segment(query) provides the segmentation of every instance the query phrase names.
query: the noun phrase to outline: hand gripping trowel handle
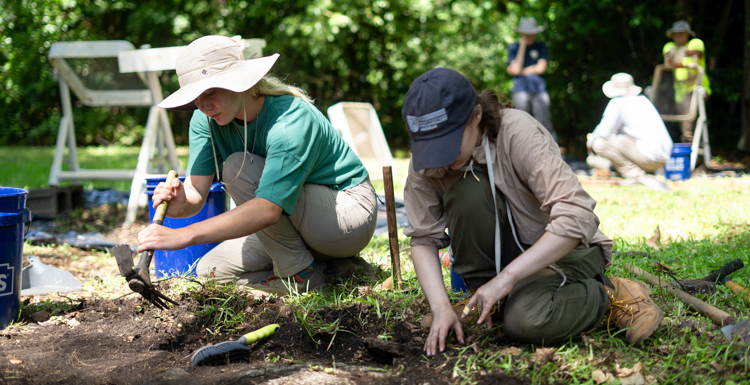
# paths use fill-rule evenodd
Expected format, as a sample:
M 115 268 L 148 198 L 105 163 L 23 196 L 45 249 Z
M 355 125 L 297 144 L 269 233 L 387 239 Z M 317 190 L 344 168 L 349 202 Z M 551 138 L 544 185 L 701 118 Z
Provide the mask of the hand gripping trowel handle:
M 153 256 L 154 251 L 152 250 L 142 251 L 136 270 L 141 279 L 147 284 L 150 284 L 150 276 L 149 271 Z M 164 200 L 156 208 L 152 223 L 154 224 L 163 225 L 169 201 Z M 166 184 L 171 185 L 172 180 L 177 177 L 177 172 L 173 170 L 170 170 L 166 179 Z M 139 291 L 132 287 L 131 287 L 135 291 Z

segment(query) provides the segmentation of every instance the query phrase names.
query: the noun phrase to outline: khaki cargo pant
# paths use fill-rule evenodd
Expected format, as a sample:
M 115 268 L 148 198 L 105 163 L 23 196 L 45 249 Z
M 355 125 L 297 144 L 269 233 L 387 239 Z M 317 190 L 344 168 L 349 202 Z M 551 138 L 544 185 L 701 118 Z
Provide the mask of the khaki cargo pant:
M 592 144 L 592 150 L 597 154 L 588 156 L 587 163 L 594 168 L 603 168 L 601 164 L 606 164 L 610 162 L 612 166 L 623 178 L 637 178 L 643 176 L 647 173 L 651 173 L 665 166 L 667 159 L 660 159 L 656 161 L 650 159 L 641 153 L 637 146 L 634 138 L 627 135 L 616 135 L 607 139 L 601 138 L 595 139 Z
M 283 278 L 291 276 L 303 270 L 316 260 L 321 261 L 333 258 L 343 258 L 355 256 L 370 242 L 377 223 L 377 196 L 368 178 L 357 186 L 343 191 L 333 190 L 326 186 L 308 183 L 304 185 L 291 216 L 281 215 L 278 223 L 251 235 L 222 242 L 201 258 L 197 265 L 197 275 L 204 276 L 212 273 L 217 280 L 232 281 L 242 285 L 257 283 L 271 274 L 275 274 Z M 265 158 L 255 155 L 251 164 L 249 153 L 238 179 L 225 187 L 236 204 L 240 205 L 254 198 L 265 163 Z M 228 180 L 232 180 L 242 165 L 242 153 L 234 153 L 224 162 L 223 173 Z
M 572 251 L 555 264 L 566 276 L 565 284 L 561 287 L 563 276 L 550 268 L 545 268 L 516 284 L 502 308 L 505 334 L 514 340 L 541 345 L 554 343 L 598 327 L 609 304 L 609 300 L 602 284 L 593 277 L 604 271 L 605 259 L 601 249 L 597 244 L 587 249 Z M 453 269 L 462 277 L 469 288 L 477 289 L 496 275 L 494 252 L 494 204 L 486 171 L 479 172 L 475 167 L 475 172 L 481 181 L 469 177 L 460 179 L 443 195 L 454 259 Z M 495 189 L 501 228 L 501 266 L 505 266 L 521 254 L 521 250 L 516 243 L 509 225 L 504 196 L 499 190 Z

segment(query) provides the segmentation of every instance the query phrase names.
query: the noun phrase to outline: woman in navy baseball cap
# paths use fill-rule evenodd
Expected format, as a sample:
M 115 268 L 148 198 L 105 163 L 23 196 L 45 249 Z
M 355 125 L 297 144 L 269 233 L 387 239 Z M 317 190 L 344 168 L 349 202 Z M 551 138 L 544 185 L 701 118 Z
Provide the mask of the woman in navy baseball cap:
M 551 344 L 597 327 L 605 314 L 619 327 L 629 327 L 625 334 L 627 341 L 636 344 L 652 335 L 663 318 L 662 311 L 650 300 L 648 288 L 642 283 L 621 278 L 606 278 L 602 273 L 612 260 L 612 241 L 598 230 L 599 220 L 594 213 L 595 201 L 584 191 L 572 170 L 563 160 L 556 142 L 542 125 L 527 113 L 505 106 L 494 91 L 477 93 L 468 79 L 453 69 L 435 68 L 418 77 L 411 85 L 405 97 L 402 114 L 411 138 L 412 156 L 404 194 L 410 227 L 404 233 L 411 238 L 412 258 L 418 278 L 433 311 L 424 320 L 431 329 L 423 350 L 430 356 L 443 351 L 448 332 L 453 329 L 460 343 L 464 342 L 461 323 L 470 320 L 491 325 L 502 318 L 506 335 L 523 343 Z M 444 287 L 437 251 L 449 246 L 453 253 L 453 266 L 473 295 L 464 302 L 452 306 Z

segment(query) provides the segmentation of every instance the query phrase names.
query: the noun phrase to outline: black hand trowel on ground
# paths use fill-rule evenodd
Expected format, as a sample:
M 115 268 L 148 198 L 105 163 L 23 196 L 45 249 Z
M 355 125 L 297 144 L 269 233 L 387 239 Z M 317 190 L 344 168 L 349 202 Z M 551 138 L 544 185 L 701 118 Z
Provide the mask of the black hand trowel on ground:
M 248 355 L 252 350 L 248 345 L 269 337 L 274 335 L 279 328 L 279 324 L 272 324 L 246 334 L 241 337 L 236 341 L 228 341 L 209 346 L 203 347 L 195 351 L 191 357 L 192 366 L 191 371 L 197 366 L 223 361 L 228 361 Z
M 132 251 L 128 245 L 118 245 L 111 250 L 116 259 L 120 273 L 126 280 L 131 290 L 140 294 L 145 299 L 157 307 L 163 310 L 167 309 L 166 301 L 178 306 L 180 305 L 157 290 L 150 280 L 149 268 L 153 257 L 153 250 L 145 251 L 141 253 L 140 259 L 138 265 L 134 267 Z M 164 220 L 169 201 L 162 201 L 157 208 L 154 215 L 152 223 L 162 225 Z M 168 185 L 177 176 L 176 172 L 172 170 L 168 174 L 166 181 Z

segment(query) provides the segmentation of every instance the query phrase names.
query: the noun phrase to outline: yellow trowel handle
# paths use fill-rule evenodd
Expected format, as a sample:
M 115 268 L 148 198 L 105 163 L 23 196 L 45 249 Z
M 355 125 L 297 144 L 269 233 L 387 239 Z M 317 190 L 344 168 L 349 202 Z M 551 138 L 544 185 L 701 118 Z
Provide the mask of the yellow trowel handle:
M 162 225 L 165 217 L 168 206 L 168 201 L 164 200 L 157 207 L 153 219 L 153 223 L 160 225 Z M 171 169 L 168 173 L 166 180 L 166 183 L 170 186 L 173 179 L 177 177 L 177 172 Z
M 729 288 L 730 288 L 733 293 L 738 294 L 739 294 L 742 299 L 746 302 L 750 303 L 750 290 L 749 290 L 742 286 L 732 281 L 727 281 L 725 285 Z
M 273 336 L 280 326 L 277 324 L 272 324 L 262 328 L 244 335 L 238 339 L 238 343 L 239 342 L 245 345 L 248 345 L 268 337 Z

